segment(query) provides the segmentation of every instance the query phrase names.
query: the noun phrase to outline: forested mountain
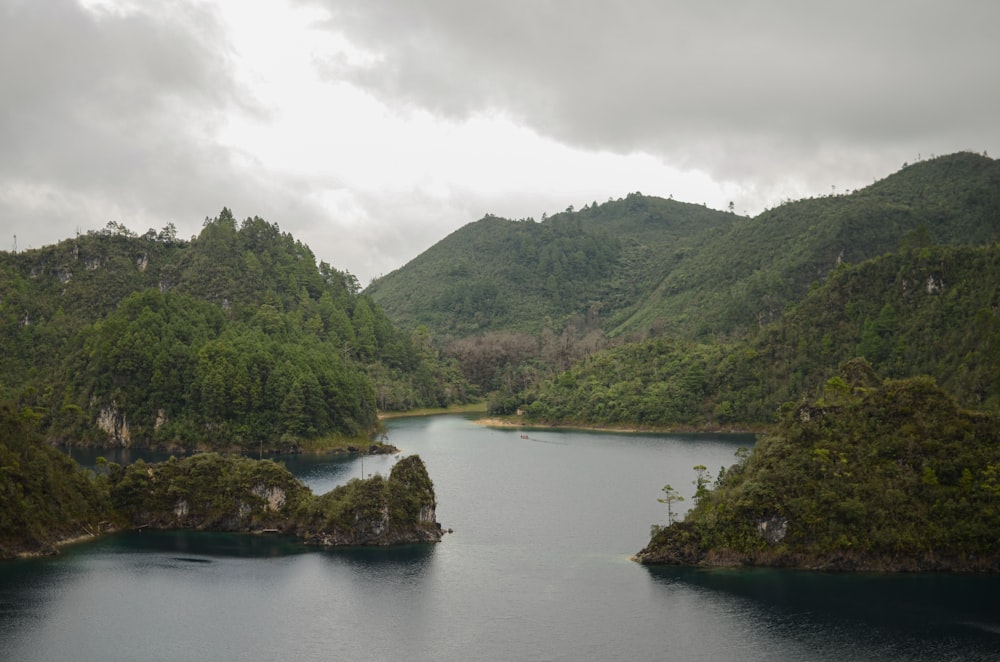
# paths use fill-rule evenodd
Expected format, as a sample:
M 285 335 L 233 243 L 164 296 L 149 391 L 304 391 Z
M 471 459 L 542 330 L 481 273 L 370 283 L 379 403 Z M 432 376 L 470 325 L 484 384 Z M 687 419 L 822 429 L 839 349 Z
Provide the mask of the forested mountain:
M 559 214 L 540 223 L 487 218 L 459 230 L 398 271 L 373 284 L 369 291 L 401 325 L 425 324 L 438 336 L 457 335 L 442 351 L 458 360 L 467 378 L 490 397 L 490 411 L 508 414 L 520 409 L 539 422 L 662 427 L 723 427 L 773 423 L 779 405 L 816 389 L 841 362 L 863 355 L 887 377 L 931 374 L 965 406 L 998 408 L 998 294 L 997 242 L 1000 238 L 1000 164 L 984 155 L 960 153 L 914 164 L 859 191 L 786 203 L 751 219 L 633 193 L 625 199 Z M 605 249 L 586 272 L 569 269 L 560 291 L 537 256 L 559 254 L 559 233 L 582 244 L 597 236 Z M 449 265 L 463 265 L 453 275 Z M 445 290 L 455 296 L 435 298 Z
M 750 219 L 742 219 L 719 232 L 704 235 L 700 243 L 650 292 L 637 311 L 615 328 L 616 332 L 645 330 L 658 323 L 668 331 L 686 337 L 715 337 L 719 335 L 742 335 L 766 323 L 777 320 L 789 305 L 801 299 L 813 283 L 821 282 L 839 263 L 857 263 L 904 248 L 933 245 L 982 245 L 1000 240 L 1000 162 L 973 153 L 960 153 L 914 164 L 868 187 L 846 194 L 789 202 Z
M 514 221 L 489 215 L 456 231 L 401 268 L 373 282 L 366 291 L 397 322 L 408 327 L 424 324 L 436 335 L 469 336 L 492 331 L 538 332 L 546 327 L 559 333 L 571 317 L 581 315 L 598 324 L 631 310 L 679 262 L 699 235 L 729 225 L 738 217 L 695 205 L 631 193 L 626 198 L 556 214 L 537 223 L 530 219 Z
M 441 405 L 488 393 L 494 412 L 524 410 L 539 422 L 698 427 L 771 423 L 780 404 L 815 389 L 840 362 L 862 355 L 890 378 L 929 373 L 965 406 L 998 407 L 997 243 L 1000 233 L 1000 166 L 986 156 L 964 153 L 916 163 L 858 192 L 787 203 L 753 218 L 638 194 L 535 221 L 512 221 L 490 216 L 464 227 L 362 293 L 353 277 L 316 260 L 309 249 L 259 217 L 238 223 L 226 209 L 189 241 L 179 240 L 171 227 L 137 237 L 118 224 L 44 249 L 0 256 L 0 387 L 3 397 L 34 413 L 50 440 L 190 446 L 225 443 L 242 447 L 364 432 L 374 426 L 376 410 Z
M 442 363 L 425 339 L 399 330 L 358 286 L 354 277 L 317 261 L 309 249 L 273 224 L 254 217 L 238 223 L 225 208 L 217 219 L 207 219 L 198 237 L 180 241 L 171 227 L 137 236 L 113 222 L 105 230 L 20 254 L 0 253 L 0 396 L 33 413 L 48 439 L 71 442 L 255 448 L 336 435 L 365 435 L 376 423 L 376 405 L 386 409 L 441 405 L 464 398 L 464 384 L 455 368 Z
M 635 193 L 618 200 L 557 214 L 538 223 L 528 220 L 512 221 L 490 216 L 459 229 L 398 270 L 378 280 L 366 290 L 394 321 L 409 327 L 424 323 L 435 335 L 470 336 L 492 331 L 535 332 L 549 325 L 557 334 L 575 314 L 611 335 L 643 335 L 652 330 L 690 339 L 742 336 L 778 318 L 840 263 L 857 263 L 914 245 L 981 245 L 1000 240 L 1000 165 L 994 160 L 974 153 L 959 153 L 909 165 L 892 175 L 858 191 L 785 203 L 752 218 Z

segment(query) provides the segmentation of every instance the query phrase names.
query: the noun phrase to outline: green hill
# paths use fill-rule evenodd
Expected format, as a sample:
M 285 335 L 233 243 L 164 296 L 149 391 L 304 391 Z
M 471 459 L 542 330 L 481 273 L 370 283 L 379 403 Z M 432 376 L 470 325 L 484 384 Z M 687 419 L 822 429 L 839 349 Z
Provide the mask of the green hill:
M 391 409 L 440 405 L 464 398 L 464 382 L 427 344 L 398 329 L 369 297 L 361 294 L 354 276 L 317 262 L 309 249 L 276 226 L 254 217 L 238 223 L 226 209 L 216 219 L 207 219 L 199 236 L 189 241 L 178 240 L 171 227 L 137 237 L 119 224 L 51 246 L 18 254 L 0 253 L 0 397 L 34 413 L 44 434 L 52 441 L 216 448 L 278 448 L 323 438 L 365 435 L 376 426 L 376 407 Z
M 642 563 L 694 565 L 750 565 L 789 566 L 830 570 L 904 571 L 999 571 L 998 541 L 1000 526 L 1000 426 L 995 416 L 963 410 L 928 378 L 880 381 L 862 360 L 846 364 L 840 376 L 830 380 L 821 398 L 794 408 L 774 433 L 761 440 L 739 465 L 721 470 L 712 490 L 706 467 L 696 467 L 696 504 L 683 521 L 654 529 L 650 544 L 636 556 Z M 668 484 L 663 501 L 676 501 L 676 493 Z
M 629 310 L 678 262 L 698 235 L 729 225 L 736 216 L 693 205 L 633 194 L 622 199 L 554 215 L 537 223 L 529 219 L 516 221 L 490 216 L 459 229 L 399 269 L 373 282 L 366 291 L 394 321 L 408 327 L 423 324 L 436 335 L 467 336 L 498 330 L 536 333 L 546 327 L 560 330 L 568 318 L 578 314 L 600 319 Z
M 743 335 L 778 318 L 789 306 L 802 298 L 813 283 L 820 282 L 839 264 L 860 262 L 913 245 L 981 245 L 1000 240 L 1000 163 L 978 154 L 960 153 L 914 164 L 868 187 L 849 194 L 789 202 L 750 219 L 740 219 L 723 230 L 706 235 L 647 296 L 637 310 L 612 329 L 618 333 L 646 330 L 657 323 L 668 331 L 685 337 L 712 337 L 719 334 Z
M 970 153 L 959 153 L 913 164 L 870 186 L 847 194 L 788 202 L 750 219 L 698 206 L 634 194 L 618 200 L 561 213 L 537 223 L 530 220 L 512 221 L 490 216 L 459 229 L 398 270 L 372 283 L 365 292 L 382 305 L 390 319 L 407 327 L 425 324 L 435 336 L 465 337 L 495 331 L 536 333 L 547 326 L 559 332 L 574 315 L 613 336 L 643 335 L 653 331 L 690 339 L 744 336 L 775 320 L 841 263 L 855 264 L 905 247 L 935 245 L 981 245 L 1000 240 L 1000 165 L 990 158 Z
M 111 521 L 113 510 L 108 488 L 66 455 L 45 444 L 34 425 L 31 416 L 15 410 L 9 403 L 0 402 L 0 504 L 0 559 L 9 559 L 21 554 L 45 554 L 54 552 L 56 543 L 84 535 L 95 534 Z
M 151 465 L 140 460 L 127 466 L 102 462 L 97 473 L 82 469 L 76 462 L 43 441 L 28 411 L 15 411 L 8 402 L 0 405 L 0 561 L 26 555 L 53 554 L 61 542 L 95 537 L 106 532 L 134 528 L 259 532 L 266 530 L 295 536 L 312 545 L 383 545 L 438 541 L 443 533 L 435 520 L 436 499 L 432 482 L 419 456 L 406 457 L 394 465 L 387 478 L 379 475 L 363 480 L 355 479 L 322 495 L 314 495 L 283 466 L 268 460 L 254 460 L 244 456 L 200 453 Z

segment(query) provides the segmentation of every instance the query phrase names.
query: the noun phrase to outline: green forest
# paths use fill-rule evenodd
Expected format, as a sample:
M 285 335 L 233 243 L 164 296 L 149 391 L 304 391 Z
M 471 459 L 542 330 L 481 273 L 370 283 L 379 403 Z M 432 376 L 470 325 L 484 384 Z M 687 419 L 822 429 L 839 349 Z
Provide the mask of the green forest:
M 731 468 L 720 468 L 714 480 L 706 466 L 695 467 L 696 503 L 683 521 L 654 527 L 651 543 L 636 556 L 641 562 L 692 565 L 770 565 L 835 570 L 899 571 L 1000 571 L 997 537 L 1000 523 L 1000 419 L 996 416 L 963 409 L 930 378 L 880 379 L 865 361 L 858 359 L 845 364 L 839 374 L 827 381 L 821 396 L 788 410 L 779 425 Z M 676 491 L 667 484 L 663 500 L 669 504 L 676 500 Z
M 532 420 L 587 425 L 632 425 L 638 427 L 712 429 L 764 425 L 776 422 L 784 403 L 792 403 L 822 387 L 829 372 L 852 357 L 865 357 L 881 374 L 896 378 L 932 375 L 964 406 L 996 411 L 1000 404 L 1000 243 L 982 247 L 926 247 L 888 255 L 853 266 L 841 265 L 776 322 L 745 340 L 711 343 L 660 336 L 614 347 L 587 357 L 523 397 L 525 415 Z
M 441 359 L 423 332 L 402 331 L 363 293 L 352 276 L 317 261 L 309 249 L 273 224 L 254 217 L 238 223 L 226 209 L 216 218 L 206 220 L 201 233 L 190 241 L 179 240 L 171 227 L 137 236 L 118 224 L 41 249 L 0 257 L 0 397 L 31 414 L 48 440 L 59 443 L 132 445 L 192 449 L 250 449 L 300 446 L 309 440 L 366 437 L 377 425 L 377 410 L 403 410 L 420 406 L 443 406 L 468 399 L 464 381 L 454 363 Z

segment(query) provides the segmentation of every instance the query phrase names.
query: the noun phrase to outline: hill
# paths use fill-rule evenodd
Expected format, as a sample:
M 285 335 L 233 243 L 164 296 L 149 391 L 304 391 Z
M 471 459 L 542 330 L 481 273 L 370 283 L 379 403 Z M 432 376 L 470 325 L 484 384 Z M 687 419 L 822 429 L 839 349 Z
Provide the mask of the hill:
M 307 544 L 327 546 L 400 544 L 438 541 L 443 533 L 435 520 L 436 499 L 432 482 L 419 456 L 406 457 L 394 465 L 387 479 L 380 474 L 365 480 L 355 479 L 318 497 L 280 465 L 268 460 L 255 460 L 242 456 L 201 453 L 152 465 L 139 460 L 131 465 L 103 464 L 97 473 L 86 471 L 66 455 L 45 444 L 26 414 L 0 402 L 0 500 L 0 561 L 26 555 L 53 554 L 60 543 L 129 528 L 190 529 L 245 532 L 269 530 L 297 537 Z
M 789 202 L 750 219 L 741 219 L 720 232 L 703 235 L 698 244 L 647 296 L 637 310 L 612 329 L 617 333 L 645 330 L 657 322 L 669 332 L 686 337 L 712 337 L 718 335 L 744 335 L 777 318 L 792 304 L 801 299 L 813 283 L 820 282 L 841 263 L 857 263 L 907 247 L 935 245 L 982 245 L 1000 240 L 1000 163 L 990 158 L 970 153 L 959 153 L 914 164 L 866 188 L 847 194 Z
M 424 324 L 437 336 L 465 337 L 491 331 L 514 331 L 536 333 L 546 327 L 560 331 L 570 317 L 581 314 L 595 321 L 631 309 L 673 267 L 698 235 L 731 224 L 736 216 L 694 205 L 634 194 L 620 200 L 586 206 L 577 212 L 569 210 L 538 222 L 528 219 L 513 221 L 491 215 L 457 230 L 401 268 L 373 282 L 366 291 L 394 321 L 408 327 Z
M 840 375 L 829 381 L 822 397 L 794 408 L 772 435 L 763 438 L 740 464 L 720 471 L 713 490 L 705 467 L 696 467 L 696 504 L 683 521 L 655 528 L 649 545 L 636 556 L 639 561 L 652 564 L 788 566 L 829 570 L 899 571 L 999 571 L 997 547 L 1000 518 L 997 472 L 1000 467 L 1000 426 L 995 416 L 963 410 L 930 379 L 880 380 L 862 360 L 846 364 Z M 677 498 L 670 485 L 663 487 L 668 505 Z
M 53 553 L 57 542 L 96 533 L 110 521 L 113 509 L 107 488 L 66 455 L 45 444 L 30 419 L 7 403 L 0 402 L 0 501 L 0 559 L 9 559 L 21 554 Z
M 1000 240 L 1000 164 L 979 154 L 959 153 L 913 164 L 863 189 L 839 195 L 788 202 L 752 218 L 634 193 L 625 198 L 554 215 L 537 224 L 530 220 L 514 221 L 490 216 L 459 229 L 398 270 L 372 283 L 366 291 L 395 322 L 410 328 L 423 323 L 435 337 L 464 337 L 499 331 L 535 333 L 548 326 L 558 333 L 574 315 L 613 336 L 637 336 L 652 331 L 689 339 L 744 336 L 775 320 L 841 263 L 856 264 L 910 245 L 981 245 Z
M 0 252 L 0 397 L 31 413 L 49 440 L 70 443 L 141 445 L 192 448 L 289 448 L 310 440 L 366 435 L 376 426 L 376 409 L 439 405 L 463 398 L 464 386 L 456 370 L 445 365 L 425 343 L 398 329 L 369 297 L 362 295 L 354 277 L 317 261 L 309 249 L 273 224 L 254 217 L 238 223 L 225 208 L 216 219 L 207 219 L 198 237 L 180 241 L 171 227 L 137 236 L 118 224 L 52 246 L 16 254 Z

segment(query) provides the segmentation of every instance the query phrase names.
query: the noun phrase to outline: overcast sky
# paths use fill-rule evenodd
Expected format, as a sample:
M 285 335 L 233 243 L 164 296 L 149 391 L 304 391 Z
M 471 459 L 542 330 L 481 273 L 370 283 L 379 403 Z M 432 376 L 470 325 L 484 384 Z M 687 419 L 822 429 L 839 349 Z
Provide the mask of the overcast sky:
M 174 222 L 183 238 L 198 233 L 204 219 L 227 205 L 239 219 L 259 215 L 311 246 L 317 258 L 356 275 L 362 284 L 396 269 L 457 228 L 490 213 L 511 218 L 532 217 L 638 192 L 755 214 L 780 201 L 862 187 L 920 158 L 966 150 L 1000 155 L 1000 2 L 955 0 L 774 1 L 566 0 L 0 0 L 0 251 L 35 248 L 118 221 L 139 234 Z

